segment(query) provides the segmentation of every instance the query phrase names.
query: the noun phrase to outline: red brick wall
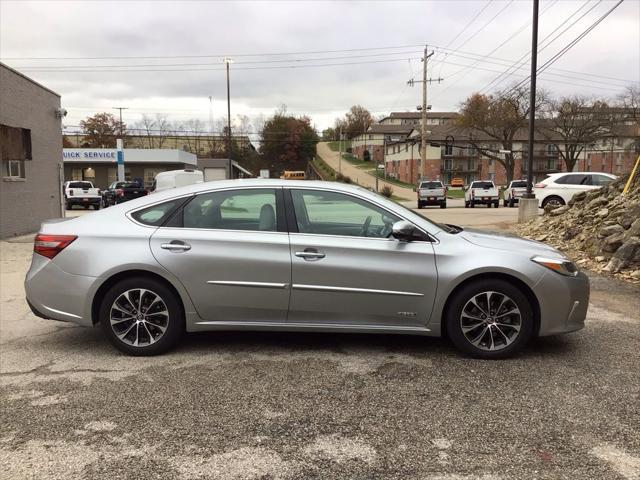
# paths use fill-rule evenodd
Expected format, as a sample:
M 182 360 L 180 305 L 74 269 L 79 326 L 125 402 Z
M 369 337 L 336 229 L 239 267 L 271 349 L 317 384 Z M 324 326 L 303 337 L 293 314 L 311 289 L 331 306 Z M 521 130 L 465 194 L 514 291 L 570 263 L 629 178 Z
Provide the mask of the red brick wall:
M 370 145 L 369 151 L 371 160 L 377 163 L 382 163 L 384 155 L 383 146 L 379 145 Z M 361 160 L 364 158 L 364 151 L 368 148 L 363 145 L 360 146 L 352 147 L 352 154 Z

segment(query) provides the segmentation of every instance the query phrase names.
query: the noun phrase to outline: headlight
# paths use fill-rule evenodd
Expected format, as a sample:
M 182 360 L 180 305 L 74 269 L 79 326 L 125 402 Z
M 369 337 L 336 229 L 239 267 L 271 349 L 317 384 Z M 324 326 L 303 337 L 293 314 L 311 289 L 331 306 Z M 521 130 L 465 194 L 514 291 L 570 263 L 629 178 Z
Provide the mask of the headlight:
M 578 269 L 574 263 L 569 260 L 565 259 L 553 258 L 548 258 L 539 256 L 535 256 L 531 258 L 532 261 L 541 265 L 560 274 L 567 276 L 575 277 L 578 273 Z

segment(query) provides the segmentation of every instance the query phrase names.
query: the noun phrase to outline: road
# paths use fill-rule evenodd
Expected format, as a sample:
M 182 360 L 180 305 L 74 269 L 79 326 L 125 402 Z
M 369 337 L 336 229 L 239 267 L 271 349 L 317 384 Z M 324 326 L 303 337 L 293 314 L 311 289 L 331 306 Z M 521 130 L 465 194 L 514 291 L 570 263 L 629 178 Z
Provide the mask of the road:
M 350 177 L 355 183 L 367 188 L 375 188 L 376 184 L 376 178 L 343 159 L 340 167 L 343 174 Z M 336 171 L 339 171 L 339 152 L 332 151 L 326 142 L 322 142 L 317 144 L 317 154 L 330 166 Z M 378 183 L 379 189 L 388 184 L 393 190 L 395 195 L 408 200 L 414 198 L 416 195 L 411 188 L 404 188 L 394 184 L 386 182 L 379 178 Z
M 640 469 L 640 337 L 640 291 L 635 286 L 592 276 L 593 291 L 586 329 L 570 335 L 533 341 L 520 356 L 506 361 L 479 361 L 459 356 L 445 340 L 409 336 L 338 334 L 219 333 L 189 335 L 175 352 L 155 358 L 133 358 L 120 355 L 105 342 L 100 331 L 35 318 L 25 303 L 22 283 L 31 255 L 31 241 L 1 242 L 0 313 L 0 478 L 15 479 L 267 479 L 368 479 L 372 478 L 445 480 L 568 479 L 603 479 L 638 480 Z M 469 221 L 482 210 L 454 209 Z M 450 210 L 421 210 L 435 217 Z M 503 209 L 485 211 L 500 216 Z

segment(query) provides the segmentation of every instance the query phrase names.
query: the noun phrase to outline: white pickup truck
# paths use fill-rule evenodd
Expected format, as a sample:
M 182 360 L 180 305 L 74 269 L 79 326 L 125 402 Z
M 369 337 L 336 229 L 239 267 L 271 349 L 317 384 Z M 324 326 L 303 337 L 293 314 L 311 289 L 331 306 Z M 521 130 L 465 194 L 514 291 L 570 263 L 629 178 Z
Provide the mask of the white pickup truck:
M 473 208 L 477 204 L 485 204 L 489 208 L 493 204 L 495 208 L 499 208 L 499 192 L 493 181 L 473 181 L 465 192 L 465 208 L 469 207 Z
M 519 199 L 526 194 L 527 186 L 527 180 L 512 180 L 504 192 L 504 198 L 503 205 L 506 207 L 514 207 L 516 203 L 519 203 Z
M 446 208 L 446 197 L 447 189 L 441 181 L 421 181 L 416 190 L 417 194 L 417 208 L 420 209 L 424 206 L 431 205 L 438 205 L 442 208 Z
M 68 181 L 64 183 L 64 192 L 65 206 L 67 210 L 72 209 L 74 205 L 78 205 L 83 206 L 85 209 L 93 206 L 95 210 L 100 208 L 102 199 L 100 190 L 94 187 L 92 183 L 88 181 Z

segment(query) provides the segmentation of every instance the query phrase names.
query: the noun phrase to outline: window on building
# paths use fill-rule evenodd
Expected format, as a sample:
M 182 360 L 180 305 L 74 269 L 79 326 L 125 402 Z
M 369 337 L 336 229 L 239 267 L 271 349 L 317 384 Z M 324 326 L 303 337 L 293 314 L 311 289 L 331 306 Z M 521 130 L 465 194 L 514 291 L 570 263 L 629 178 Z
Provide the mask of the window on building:
M 82 180 L 86 180 L 95 183 L 95 169 L 91 167 L 90 167 L 83 169 L 83 176 Z
M 148 188 L 152 186 L 156 175 L 166 170 L 159 168 L 145 168 L 144 171 L 144 185 L 147 189 Z
M 2 177 L 9 180 L 25 179 L 25 161 L 32 160 L 31 131 L 28 129 L 0 125 L 0 158 L 2 158 Z
M 3 178 L 8 179 L 25 179 L 25 162 L 21 160 L 3 160 Z
M 74 181 L 83 181 L 82 168 L 72 168 L 71 175 L 71 180 Z M 114 180 L 115 182 L 115 177 Z
M 369 140 L 373 140 L 373 135 L 371 134 L 369 134 L 368 137 Z
M 558 149 L 556 145 L 554 144 L 547 144 L 546 147 L 546 155 L 549 156 L 554 156 L 554 157 L 558 155 Z
M 453 145 L 449 144 L 446 144 L 444 148 L 444 156 L 452 156 L 453 154 Z

